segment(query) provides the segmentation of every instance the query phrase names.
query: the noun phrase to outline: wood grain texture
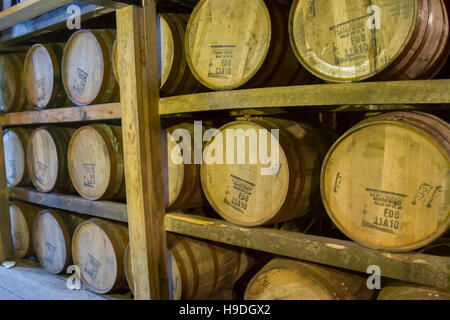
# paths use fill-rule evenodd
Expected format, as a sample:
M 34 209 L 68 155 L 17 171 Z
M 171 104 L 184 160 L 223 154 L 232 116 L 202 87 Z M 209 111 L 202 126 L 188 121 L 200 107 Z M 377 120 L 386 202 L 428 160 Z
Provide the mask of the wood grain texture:
M 9 211 L 9 193 L 6 187 L 7 183 L 6 175 L 5 160 L 4 148 L 3 143 L 3 132 L 4 131 L 0 130 L 0 186 L 4 186 L 0 190 L 0 208 L 3 208 L 0 211 L 0 263 L 7 260 L 14 258 L 15 254 L 11 229 L 11 221 Z
M 164 98 L 160 102 L 160 115 L 167 115 L 188 112 L 213 111 L 233 109 L 265 108 L 280 107 L 334 106 L 349 105 L 379 105 L 373 110 L 383 110 L 383 105 L 415 104 L 419 105 L 434 104 L 450 104 L 450 80 L 417 80 L 415 81 L 377 82 L 365 83 L 335 84 L 327 84 L 255 89 L 239 90 L 227 92 L 214 92 Z
M 5 125 L 43 124 L 70 122 L 99 121 L 104 120 L 112 120 L 121 119 L 122 112 L 120 103 L 110 103 L 108 104 L 104 104 L 89 106 L 52 109 L 39 111 L 15 112 L 0 115 L 0 124 Z
M 32 231 L 33 223 L 41 208 L 24 202 L 12 201 L 9 206 L 13 239 L 15 254 L 16 259 L 21 259 L 29 256 L 34 255 Z
M 293 5 L 289 24 L 292 43 L 298 57 L 304 66 L 318 77 L 330 82 L 342 82 L 359 81 L 373 77 L 380 79 L 424 79 L 433 77 L 442 65 L 442 60 L 448 57 L 448 44 L 449 24 L 443 0 L 410 0 L 353 2 L 320 0 L 313 2 L 298 0 Z M 379 23 L 378 27 L 374 22 Z
M 36 254 L 42 266 L 50 273 L 58 274 L 65 271 L 72 261 L 71 243 L 73 234 L 77 226 L 85 220 L 82 217 L 52 209 L 45 209 L 38 214 L 33 223 L 33 246 Z
M 250 281 L 245 292 L 245 300 L 369 300 L 373 295 L 374 291 L 367 288 L 366 278 L 360 275 L 351 274 L 338 269 L 326 267 L 321 265 L 309 263 L 282 258 L 275 258 L 262 268 Z
M 333 239 L 293 232 L 289 232 L 272 229 L 258 228 L 245 228 L 220 220 L 176 213 L 166 214 L 166 231 L 209 240 L 252 249 L 301 260 L 362 272 L 367 272 L 367 268 L 372 265 L 376 265 L 381 268 L 382 276 L 442 288 L 450 288 L 450 258 L 427 255 L 413 252 L 409 253 L 388 253 L 363 247 L 353 242 Z
M 428 114 L 416 112 L 396 112 L 368 118 L 351 129 L 332 147 L 325 159 L 322 171 L 321 186 L 323 203 L 329 215 L 338 228 L 353 240 L 371 248 L 392 251 L 408 251 L 420 248 L 432 242 L 445 233 L 450 225 L 450 210 L 448 201 L 450 194 L 448 173 L 450 162 L 450 143 L 448 139 L 450 132 L 450 127 L 447 122 Z
M 3 136 L 7 182 L 9 186 L 29 185 L 31 182 L 26 160 L 26 155 L 28 144 L 32 131 L 31 129 L 19 128 L 11 128 L 4 131 Z
M 26 88 L 27 97 L 28 101 L 38 109 L 43 109 L 55 107 L 69 106 L 72 105 L 65 92 L 62 84 L 60 66 L 64 45 L 64 43 L 51 43 L 47 44 L 35 44 L 28 50 L 24 64 L 24 84 Z
M 126 204 L 122 203 L 106 201 L 91 201 L 77 196 L 52 193 L 41 193 L 31 189 L 19 188 L 8 188 L 11 199 L 15 199 L 45 206 L 87 215 L 114 220 L 115 221 L 124 222 L 128 222 L 127 213 L 127 208 Z
M 257 226 L 292 220 L 313 211 L 319 200 L 320 168 L 324 157 L 332 140 L 331 135 L 317 123 L 266 117 L 257 117 L 244 121 L 237 121 L 229 123 L 220 128 L 221 135 L 211 140 L 204 149 L 204 160 L 200 168 L 202 186 L 206 197 L 213 208 L 227 221 L 244 226 Z M 277 131 L 278 137 L 274 136 Z
M 35 129 L 30 136 L 27 152 L 27 166 L 30 177 L 33 184 L 39 191 L 44 192 L 59 191 L 69 193 L 74 191 L 69 175 L 68 170 L 67 153 L 70 139 L 75 130 L 71 128 L 52 126 L 48 126 Z
M 253 0 L 245 2 L 240 1 L 200 0 L 190 17 L 186 33 L 186 54 L 189 65 L 196 78 L 204 85 L 214 90 L 234 89 L 242 86 L 251 87 L 275 86 L 312 82 L 312 76 L 304 70 L 296 59 L 289 42 L 286 20 L 288 15 L 288 8 L 274 1 Z
M 450 300 L 450 290 L 446 290 L 430 287 L 404 283 L 399 283 L 382 288 L 377 298 L 377 300 L 438 300 Z
M 91 291 L 103 294 L 121 290 L 127 289 L 123 263 L 125 250 L 129 240 L 127 226 L 121 224 L 94 218 L 80 224 L 75 231 L 73 235 L 72 246 L 72 252 L 74 264 L 79 266 L 81 270 L 81 278 L 84 283 Z
M 26 98 L 26 91 L 23 82 L 23 75 L 25 54 L 19 53 L 12 53 L 14 54 L 0 55 L 0 72 L 2 76 L 0 80 L 0 108 L 2 112 L 25 111 L 31 107 Z
M 117 33 L 119 54 L 122 58 L 119 67 L 119 71 L 122 111 L 122 122 L 127 195 L 128 217 L 130 237 L 133 275 L 135 280 L 135 291 L 136 299 L 169 299 L 166 235 L 164 231 L 164 196 L 161 152 L 161 130 L 159 114 L 159 91 L 157 54 L 156 23 L 155 0 L 144 0 L 143 8 L 129 7 L 117 11 Z
M 71 139 L 68 150 L 68 167 L 71 180 L 75 188 L 81 196 L 89 200 L 98 200 L 125 199 L 125 183 L 123 159 L 122 130 L 121 126 L 111 126 L 104 124 L 95 124 L 82 127 L 75 132 Z
M 98 29 L 94 30 L 80 30 L 72 34 L 65 46 L 61 64 L 62 76 L 65 91 L 72 102 L 77 105 L 85 105 L 115 102 L 119 100 L 119 88 L 113 74 L 112 48 L 116 34 L 115 30 L 105 29 Z

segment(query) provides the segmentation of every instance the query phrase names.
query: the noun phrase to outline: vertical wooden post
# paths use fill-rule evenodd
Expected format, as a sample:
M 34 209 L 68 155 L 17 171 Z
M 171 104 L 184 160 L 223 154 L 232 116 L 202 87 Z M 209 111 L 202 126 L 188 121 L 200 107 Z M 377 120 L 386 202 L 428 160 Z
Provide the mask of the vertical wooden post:
M 159 88 L 157 54 L 156 13 L 155 0 L 143 0 L 143 7 L 130 6 L 117 11 L 117 29 L 119 60 L 120 87 L 122 111 L 122 121 L 127 197 L 127 207 L 130 237 L 132 265 L 135 286 L 134 290 L 136 299 L 169 299 L 167 260 L 166 254 L 167 250 L 166 237 L 164 225 L 164 198 L 161 143 L 161 127 L 159 113 Z
M 0 127 L 0 263 L 10 259 L 14 259 L 14 253 L 11 230 L 11 225 L 9 207 L 9 194 L 7 186 L 5 161 L 3 141 L 3 129 L 4 128 Z

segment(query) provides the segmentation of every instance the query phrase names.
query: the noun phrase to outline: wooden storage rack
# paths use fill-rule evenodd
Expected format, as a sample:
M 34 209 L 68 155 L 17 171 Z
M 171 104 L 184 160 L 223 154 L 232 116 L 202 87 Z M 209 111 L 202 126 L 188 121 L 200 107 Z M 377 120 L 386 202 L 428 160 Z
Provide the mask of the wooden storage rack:
M 380 265 L 383 276 L 443 288 L 450 288 L 450 257 L 431 256 L 414 252 L 402 254 L 389 253 L 365 248 L 353 242 L 265 228 L 243 228 L 220 220 L 181 214 L 165 214 L 163 203 L 163 182 L 161 166 L 160 118 L 181 114 L 208 111 L 246 109 L 261 109 L 277 107 L 302 107 L 324 112 L 370 111 L 436 108 L 450 109 L 450 80 L 437 80 L 315 85 L 213 92 L 159 99 L 156 47 L 156 0 L 130 1 L 100 0 L 76 2 L 82 8 L 82 18 L 93 17 L 116 10 L 118 39 L 122 58 L 121 89 L 121 103 L 5 114 L 0 116 L 0 127 L 12 126 L 111 120 L 122 119 L 127 189 L 127 204 L 102 201 L 90 201 L 74 195 L 44 194 L 25 188 L 7 188 L 4 163 L 3 140 L 0 135 L 0 184 L 4 186 L 0 190 L 0 261 L 12 257 L 12 242 L 9 213 L 9 198 L 129 223 L 129 227 L 135 284 L 135 298 L 140 299 L 165 299 L 169 298 L 165 232 L 172 232 L 333 266 L 363 272 L 371 265 Z M 67 0 L 27 0 L 0 13 L 0 51 L 22 50 L 17 45 L 24 40 L 65 26 Z

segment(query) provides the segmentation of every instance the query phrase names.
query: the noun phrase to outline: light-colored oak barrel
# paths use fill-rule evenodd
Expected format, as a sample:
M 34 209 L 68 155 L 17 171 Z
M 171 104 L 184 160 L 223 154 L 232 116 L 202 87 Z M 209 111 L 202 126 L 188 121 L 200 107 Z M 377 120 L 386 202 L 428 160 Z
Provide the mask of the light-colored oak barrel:
M 75 265 L 79 266 L 81 271 L 81 279 L 86 286 L 92 291 L 99 293 L 107 293 L 127 288 L 123 262 L 125 249 L 129 241 L 128 236 L 128 230 L 125 225 L 95 218 L 83 222 L 78 226 L 73 236 L 72 247 L 72 252 Z
M 320 200 L 319 183 L 322 160 L 331 144 L 331 135 L 319 125 L 274 118 L 252 118 L 248 121 L 238 121 L 227 124 L 220 129 L 220 135 L 216 136 L 205 148 L 203 162 L 201 166 L 201 181 L 206 198 L 217 213 L 229 222 L 244 226 L 255 226 L 287 221 L 304 215 L 313 209 Z M 278 131 L 279 140 L 275 135 Z
M 383 288 L 378 295 L 377 300 L 450 300 L 450 291 L 443 289 L 436 288 L 416 285 L 414 284 L 399 284 L 397 285 L 391 285 Z
M 31 183 L 26 161 L 26 155 L 28 144 L 32 131 L 31 129 L 17 128 L 11 128 L 5 130 L 3 134 L 4 154 L 5 158 L 6 176 L 8 185 L 13 187 L 27 185 Z
M 65 90 L 68 96 L 75 105 L 87 105 L 114 102 L 119 100 L 119 88 L 113 73 L 113 67 L 112 50 L 116 34 L 115 30 L 103 29 L 95 30 L 81 30 L 74 33 L 69 39 L 64 49 L 62 61 L 62 78 Z
M 46 44 L 34 44 L 29 50 L 26 56 L 24 64 L 24 83 L 26 88 L 28 101 L 38 109 L 43 109 L 55 107 L 62 107 L 71 105 L 69 100 L 64 90 L 61 78 L 61 69 L 60 64 L 65 43 L 48 43 Z
M 289 25 L 292 45 L 297 56 L 303 65 L 316 76 L 328 82 L 353 82 L 373 78 L 379 80 L 398 80 L 431 78 L 439 71 L 448 56 L 449 26 L 447 11 L 442 0 L 387 0 L 361 1 L 323 0 L 310 1 L 306 0 L 295 0 L 292 6 Z M 378 26 L 373 22 L 380 22 Z
M 23 74 L 25 54 L 6 54 L 4 55 L 0 55 L 0 110 L 3 112 L 18 112 L 26 110 L 31 107 L 26 98 L 26 90 L 23 83 Z
M 159 70 L 160 88 L 160 94 L 163 96 L 186 94 L 195 91 L 201 86 L 190 70 L 186 59 L 184 42 L 187 23 L 189 15 L 185 14 L 171 13 L 166 14 L 159 14 L 157 18 Z M 120 62 L 117 40 L 116 38 L 113 49 L 114 72 L 117 82 L 119 82 L 118 65 Z
M 52 209 L 47 209 L 40 212 L 33 222 L 33 245 L 36 255 L 39 260 L 41 265 L 48 271 L 55 274 L 65 272 L 67 267 L 72 263 L 72 258 L 71 243 L 73 234 L 77 226 L 85 220 L 79 216 L 74 215 L 66 212 L 59 211 Z
M 244 299 L 247 300 L 369 300 L 374 293 L 366 287 L 366 278 L 361 276 L 344 272 L 339 270 L 319 265 L 293 260 L 280 258 L 276 258 L 271 261 L 258 272 L 251 280 L 246 289 Z
M 202 300 L 207 299 L 234 283 L 247 269 L 243 272 L 249 265 L 245 263 L 241 263 L 241 251 L 185 237 L 168 234 L 168 245 L 169 253 L 168 257 L 169 269 L 173 272 L 170 281 L 172 288 L 172 295 L 174 300 Z M 131 260 L 130 249 L 128 248 L 124 263 L 129 287 L 133 291 L 134 282 L 131 267 Z
M 122 130 L 120 126 L 111 126 L 104 124 L 94 124 L 82 127 L 75 132 L 71 138 L 68 150 L 68 167 L 71 180 L 75 188 L 82 197 L 90 200 L 125 199 L 125 183 L 123 157 Z
M 418 112 L 393 112 L 369 118 L 359 123 L 342 136 L 332 147 L 323 163 L 321 182 L 322 199 L 328 214 L 339 229 L 353 240 L 371 248 L 393 251 L 410 251 L 424 246 L 435 240 L 448 230 L 450 223 L 449 207 L 450 185 L 449 167 L 450 143 L 450 127 L 448 123 L 432 115 Z
M 62 192 L 69 193 L 73 192 L 73 186 L 70 180 L 67 165 L 67 154 L 69 143 L 71 136 L 75 130 L 70 128 L 51 126 L 45 126 L 34 130 L 30 137 L 27 149 L 27 165 L 31 180 L 36 189 L 42 192 Z
M 195 164 L 194 153 L 194 124 L 190 123 L 182 123 L 166 129 L 163 133 L 167 139 L 167 159 L 163 159 L 164 172 L 164 176 L 166 180 L 166 200 L 166 207 L 171 209 L 192 208 L 202 207 L 206 201 L 203 195 L 200 178 L 200 164 Z M 185 149 L 191 149 L 190 156 L 188 150 Z
M 11 226 L 15 256 L 18 260 L 29 256 L 34 255 L 32 231 L 33 225 L 34 220 L 41 209 L 39 207 L 31 205 L 27 203 L 16 201 L 11 201 L 9 208 L 10 212 Z
M 314 79 L 301 65 L 296 58 L 290 46 L 287 21 L 289 8 L 278 4 L 274 1 L 254 0 L 250 1 L 232 0 L 227 1 L 219 0 L 200 0 L 190 17 L 186 33 L 186 54 L 189 65 L 195 77 L 204 85 L 215 90 L 233 89 L 243 87 L 281 86 L 285 85 L 309 83 Z

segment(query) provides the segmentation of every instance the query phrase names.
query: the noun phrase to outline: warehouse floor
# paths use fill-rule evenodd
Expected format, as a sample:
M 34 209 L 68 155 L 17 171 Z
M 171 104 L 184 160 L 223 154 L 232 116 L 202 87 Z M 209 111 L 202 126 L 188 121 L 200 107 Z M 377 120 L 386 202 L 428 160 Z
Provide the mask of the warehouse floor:
M 40 267 L 39 263 L 34 260 L 19 260 L 15 268 L 9 269 L 0 266 L 0 300 L 104 300 L 131 299 L 131 295 L 111 295 L 105 296 L 92 293 L 83 288 L 80 290 L 70 290 L 66 288 L 67 277 L 57 276 L 50 274 Z

